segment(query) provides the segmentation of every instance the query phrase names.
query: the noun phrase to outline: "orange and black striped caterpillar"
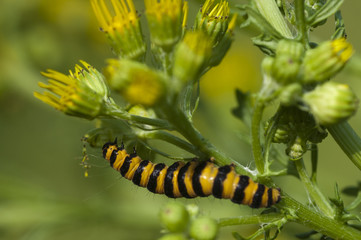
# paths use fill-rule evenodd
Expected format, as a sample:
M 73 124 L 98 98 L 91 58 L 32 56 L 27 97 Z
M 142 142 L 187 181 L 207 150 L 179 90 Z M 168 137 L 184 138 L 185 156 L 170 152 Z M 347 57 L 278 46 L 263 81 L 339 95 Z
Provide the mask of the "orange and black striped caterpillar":
M 181 197 L 192 198 L 199 196 L 204 197 L 211 195 L 217 198 L 231 199 L 234 203 L 247 205 L 253 208 L 260 208 L 269 207 L 279 202 L 281 198 L 279 189 L 273 188 L 269 188 L 262 184 L 256 183 L 246 175 L 238 175 L 230 165 L 218 167 L 210 161 L 198 161 L 194 160 L 186 163 L 180 161 L 176 162 L 169 167 L 162 163 L 155 164 L 147 160 L 142 160 L 136 153 L 128 154 L 123 144 L 119 148 L 117 145 L 117 139 L 116 141 L 105 143 L 102 149 L 104 158 L 109 162 L 111 167 L 120 172 L 122 176 L 127 179 L 132 180 L 134 184 L 146 188 L 153 193 L 164 194 L 171 198 L 177 198 Z

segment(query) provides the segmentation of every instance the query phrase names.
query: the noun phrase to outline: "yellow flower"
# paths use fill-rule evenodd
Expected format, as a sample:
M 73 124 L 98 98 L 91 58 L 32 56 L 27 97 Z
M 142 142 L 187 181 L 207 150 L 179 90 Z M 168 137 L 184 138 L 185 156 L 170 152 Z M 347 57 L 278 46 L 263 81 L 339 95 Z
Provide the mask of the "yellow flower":
M 186 21 L 188 10 L 188 4 L 182 0 L 145 0 L 146 13 L 148 21 L 151 34 L 152 42 L 157 45 L 169 50 L 180 40 L 182 33 L 182 29 L 184 26 Z
M 155 105 L 162 97 L 165 93 L 165 82 L 161 74 L 151 69 L 145 65 L 134 61 L 126 60 L 110 59 L 108 61 L 108 65 L 105 69 L 105 74 L 109 83 L 110 87 L 120 93 L 129 103 L 134 104 L 141 104 L 148 107 Z
M 39 81 L 39 86 L 50 91 L 42 93 L 34 92 L 34 96 L 55 108 L 69 115 L 76 116 L 88 119 L 92 119 L 100 114 L 104 103 L 108 98 L 109 92 L 101 74 L 95 69 L 87 63 L 83 61 L 79 61 L 86 67 L 84 68 L 76 64 L 74 74 L 71 70 L 69 76 L 53 70 L 47 70 L 47 72 L 42 72 L 42 75 L 48 78 L 48 85 Z
M 201 31 L 196 31 L 192 32 L 187 32 L 184 38 L 178 45 L 175 51 L 175 57 L 173 69 L 173 74 L 176 78 L 182 82 L 187 82 L 191 80 L 197 80 L 200 76 L 201 73 L 204 68 L 212 53 L 212 42 L 206 34 Z
M 328 79 L 336 74 L 345 66 L 347 62 L 351 57 L 353 53 L 353 48 L 351 44 L 347 42 L 345 38 L 341 38 L 334 40 L 325 42 L 321 44 L 315 48 L 307 51 L 304 60 L 304 82 L 308 83 L 324 81 Z
M 141 30 L 139 19 L 132 0 L 111 0 L 111 1 L 115 15 L 112 15 L 104 0 L 91 0 L 92 7 L 100 25 L 102 31 L 106 33 L 110 41 L 110 43 L 115 52 L 122 57 L 133 59 L 137 59 L 144 56 L 146 49 Z
M 215 3 L 215 0 L 207 0 L 201 8 L 197 16 L 195 26 L 196 29 L 203 29 L 211 38 L 215 44 L 222 39 L 226 32 L 227 32 L 229 19 L 230 10 L 228 4 L 227 0 L 221 0 L 217 3 Z M 235 22 L 232 22 L 232 28 Z
M 206 0 L 206 1 L 202 7 L 201 7 L 200 11 L 202 18 L 204 22 L 207 18 L 207 21 L 216 21 L 218 22 L 227 20 L 229 15 L 229 8 L 228 3 L 226 0 L 222 0 L 218 3 L 214 5 L 215 0 Z

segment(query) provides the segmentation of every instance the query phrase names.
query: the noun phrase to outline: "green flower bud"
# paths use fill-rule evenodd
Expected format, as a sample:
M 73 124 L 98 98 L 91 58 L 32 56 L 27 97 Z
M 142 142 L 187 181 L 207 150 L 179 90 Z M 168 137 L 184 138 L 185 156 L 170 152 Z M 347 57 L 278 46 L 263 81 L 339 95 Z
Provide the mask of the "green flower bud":
M 225 56 L 229 49 L 234 39 L 233 38 L 233 31 L 236 24 L 237 16 L 237 14 L 234 14 L 230 20 L 228 24 L 228 28 L 225 34 L 218 43 L 214 46 L 213 47 L 212 55 L 210 59 L 209 64 L 211 66 L 217 66 L 222 60 Z
M 201 217 L 192 221 L 189 232 L 190 236 L 196 240 L 211 240 L 216 238 L 218 231 L 218 226 L 217 222 L 213 219 L 208 217 Z
M 289 106 L 296 105 L 303 93 L 303 91 L 302 86 L 298 83 L 294 83 L 288 85 L 283 88 L 279 96 L 280 103 L 284 106 Z
M 304 94 L 303 97 L 304 102 L 309 106 L 311 112 L 315 118 L 318 123 L 322 125 L 330 125 L 335 124 L 347 119 L 355 113 L 357 109 L 358 105 L 358 101 L 355 95 L 351 90 L 349 86 L 345 84 L 341 84 L 333 82 L 327 82 L 323 84 L 318 86 L 314 90 Z
M 173 75 L 179 80 L 183 82 L 187 82 L 198 78 L 206 63 L 212 53 L 212 43 L 208 37 L 201 31 L 196 31 L 194 32 L 187 32 L 184 38 L 178 45 L 175 52 L 175 57 L 173 69 Z
M 272 72 L 272 67 L 274 62 L 274 58 L 269 56 L 266 56 L 262 61 L 261 65 L 263 73 L 269 76 L 271 76 Z
M 290 129 L 288 125 L 281 125 L 279 126 L 278 126 L 272 141 L 276 143 L 285 143 L 289 142 L 289 135 Z
M 63 112 L 68 115 L 80 117 L 88 119 L 93 119 L 101 114 L 105 104 L 109 101 L 109 91 L 104 81 L 104 77 L 94 68 L 84 61 L 80 61 L 84 66 L 84 68 L 76 64 L 74 74 L 71 70 L 69 75 L 66 75 L 53 70 L 48 70 L 48 72 L 43 72 L 42 75 L 49 78 L 47 84 L 39 82 L 39 86 L 50 91 L 42 94 L 34 91 L 34 96 L 46 103 Z
M 162 223 L 169 231 L 174 232 L 183 232 L 186 228 L 188 224 L 189 220 L 189 215 L 184 205 L 177 202 L 170 202 L 164 206 L 160 211 L 160 212 L 159 216 Z
M 302 44 L 298 42 L 289 40 L 281 40 L 277 46 L 276 52 L 276 56 L 272 65 L 271 72 L 271 76 L 278 82 L 282 84 L 287 84 L 291 82 L 294 82 L 298 80 L 297 76 L 298 76 L 304 51 Z
M 297 160 L 301 159 L 304 153 L 306 153 L 307 149 L 306 141 L 303 139 L 299 137 L 296 137 L 293 141 L 289 143 L 287 148 L 286 151 L 287 155 L 289 156 L 290 160 Z
M 182 0 L 166 0 L 162 1 L 154 0 L 145 0 L 146 14 L 148 20 L 149 28 L 151 33 L 151 37 L 152 43 L 165 49 L 170 51 L 175 44 L 180 40 L 183 30 L 183 26 L 184 20 L 187 16 L 188 8 L 188 4 Z
M 179 233 L 169 233 L 171 234 L 167 234 L 158 239 L 159 240 L 186 240 L 189 238 L 185 238 L 187 237 L 183 235 L 185 234 Z
M 290 137 L 289 134 L 291 130 L 289 126 L 286 124 L 279 124 L 273 137 L 272 142 L 277 143 L 287 143 L 290 141 Z M 268 134 L 271 129 L 269 129 L 270 125 L 270 121 L 267 121 L 265 125 L 265 136 Z
M 352 55 L 353 51 L 352 45 L 343 38 L 331 41 L 327 41 L 321 44 L 317 47 L 313 49 L 308 50 L 305 55 L 304 61 L 303 74 L 304 75 L 303 80 L 305 83 L 309 83 L 320 82 L 327 80 L 331 77 L 338 73 L 346 64 Z
M 286 55 L 290 57 L 295 60 L 299 60 L 298 61 L 302 59 L 304 53 L 304 49 L 302 44 L 296 41 L 285 39 L 281 40 L 280 40 L 277 46 L 276 51 L 276 56 L 279 55 Z
M 166 88 L 165 85 L 165 80 L 162 74 L 151 69 L 145 65 L 134 61 L 128 60 L 124 60 L 110 59 L 108 62 L 108 66 L 105 68 L 104 73 L 108 81 L 111 88 L 119 92 L 129 103 L 134 104 L 141 104 L 145 106 L 153 106 L 164 96 Z
M 113 16 L 109 10 L 104 0 L 91 0 L 92 7 L 100 25 L 101 29 L 108 37 L 112 48 L 116 54 L 122 57 L 132 59 L 137 59 L 141 58 L 145 55 L 146 47 L 141 30 L 140 21 L 132 0 L 121 0 L 111 1 L 115 15 Z

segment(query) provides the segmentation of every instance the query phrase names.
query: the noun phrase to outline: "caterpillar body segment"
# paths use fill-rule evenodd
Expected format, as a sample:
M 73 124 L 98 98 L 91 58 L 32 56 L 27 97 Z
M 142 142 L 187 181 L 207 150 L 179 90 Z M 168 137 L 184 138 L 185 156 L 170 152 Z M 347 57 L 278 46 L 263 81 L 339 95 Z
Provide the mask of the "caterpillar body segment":
M 103 157 L 109 162 L 111 167 L 120 172 L 123 177 L 130 180 L 137 185 L 146 188 L 153 193 L 164 194 L 171 198 L 186 197 L 184 198 L 205 197 L 212 195 L 217 198 L 229 199 L 234 203 L 247 205 L 253 208 L 262 208 L 269 207 L 279 202 L 281 198 L 279 189 L 269 188 L 262 184 L 256 183 L 247 176 L 238 174 L 234 171 L 234 167 L 230 165 L 219 167 L 209 161 L 199 161 L 193 160 L 187 163 L 180 161 L 176 162 L 169 166 L 162 163 L 155 164 L 147 160 L 142 160 L 135 152 L 130 154 L 124 149 L 124 146 L 118 147 L 116 141 L 104 144 L 103 149 Z

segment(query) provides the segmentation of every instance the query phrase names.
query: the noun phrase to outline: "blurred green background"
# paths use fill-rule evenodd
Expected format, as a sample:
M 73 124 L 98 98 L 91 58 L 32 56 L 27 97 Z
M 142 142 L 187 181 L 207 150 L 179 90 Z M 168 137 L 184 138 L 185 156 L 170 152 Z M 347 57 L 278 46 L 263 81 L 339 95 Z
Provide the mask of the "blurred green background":
M 87 0 L 0 0 L 0 7 L 0 154 L 0 239 L 155 239 L 161 236 L 161 227 L 157 217 L 158 210 L 168 199 L 164 196 L 151 194 L 147 190 L 136 187 L 130 182 L 120 178 L 118 173 L 109 168 L 101 156 L 99 149 L 89 150 L 91 166 L 88 179 L 84 177 L 84 169 L 80 166 L 82 155 L 82 144 L 80 140 L 87 130 L 94 128 L 94 122 L 68 117 L 46 105 L 33 97 L 33 91 L 38 91 L 37 82 L 46 80 L 39 73 L 49 68 L 66 73 L 82 58 L 100 70 L 105 64 L 105 59 L 113 56 L 98 25 Z M 236 40 L 223 63 L 206 75 L 202 81 L 201 105 L 196 118 L 196 124 L 204 135 L 218 147 L 245 165 L 250 165 L 250 147 L 242 143 L 238 135 L 242 125 L 231 116 L 230 109 L 236 106 L 234 91 L 236 87 L 255 92 L 260 84 L 260 62 L 263 56 L 258 49 L 252 46 L 250 39 L 253 33 L 249 31 L 237 32 Z M 320 145 L 319 184 L 325 195 L 332 196 L 335 182 L 342 188 L 355 184 L 361 180 L 360 173 L 339 149 L 331 137 Z M 218 200 L 211 198 L 177 201 L 199 204 L 202 214 L 217 217 L 230 217 L 259 211 L 233 204 L 225 200 Z M 359 1 L 346 1 L 342 8 L 349 40 L 354 45 L 357 55 L 361 45 Z M 302 202 L 308 202 L 308 198 L 300 184 L 293 177 L 281 177 L 276 180 L 283 190 Z M 361 87 L 359 71 L 353 71 L 350 67 L 337 77 L 337 81 L 349 83 L 359 97 Z M 220 239 L 231 239 L 231 231 L 237 231 L 245 236 L 255 230 L 257 226 L 222 228 Z M 295 239 L 292 234 L 309 230 L 294 224 L 288 224 L 279 239 Z M 333 18 L 328 24 L 312 34 L 319 39 L 327 39 L 333 32 Z M 359 112 L 350 122 L 360 135 L 361 115 Z M 197 10 L 200 5 L 198 1 L 190 1 L 190 7 Z M 141 2 L 136 0 L 140 13 L 145 12 Z M 344 202 L 349 203 L 352 199 L 345 195 Z

